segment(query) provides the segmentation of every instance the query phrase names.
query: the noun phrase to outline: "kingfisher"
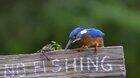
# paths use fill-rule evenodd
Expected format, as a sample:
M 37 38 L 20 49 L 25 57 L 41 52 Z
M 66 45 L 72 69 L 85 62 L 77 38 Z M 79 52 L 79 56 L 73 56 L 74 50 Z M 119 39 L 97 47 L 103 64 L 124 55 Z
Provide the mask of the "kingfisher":
M 72 31 L 69 36 L 69 40 L 65 48 L 65 52 L 71 44 L 76 42 L 79 41 L 82 43 L 81 49 L 85 49 L 83 48 L 93 46 L 95 47 L 95 53 L 97 53 L 97 48 L 99 47 L 103 47 L 104 45 L 103 36 L 105 35 L 101 30 L 94 28 L 85 28 L 81 26 L 78 27 L 73 30 Z

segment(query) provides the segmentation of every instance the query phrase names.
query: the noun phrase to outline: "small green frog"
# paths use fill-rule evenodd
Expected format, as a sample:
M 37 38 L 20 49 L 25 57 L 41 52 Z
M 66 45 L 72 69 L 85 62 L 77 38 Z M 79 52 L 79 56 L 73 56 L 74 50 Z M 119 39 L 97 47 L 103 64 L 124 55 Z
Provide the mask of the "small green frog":
M 51 41 L 51 43 L 46 45 L 47 46 L 44 46 L 41 50 L 45 51 L 49 51 L 60 50 L 62 49 L 61 45 L 54 41 Z
M 62 49 L 61 45 L 54 41 L 51 41 L 51 43 L 44 46 L 43 48 L 38 51 L 39 52 L 40 52 L 49 60 L 50 60 L 47 56 L 47 54 L 46 56 L 44 52 L 49 52 L 57 50 L 61 50 Z

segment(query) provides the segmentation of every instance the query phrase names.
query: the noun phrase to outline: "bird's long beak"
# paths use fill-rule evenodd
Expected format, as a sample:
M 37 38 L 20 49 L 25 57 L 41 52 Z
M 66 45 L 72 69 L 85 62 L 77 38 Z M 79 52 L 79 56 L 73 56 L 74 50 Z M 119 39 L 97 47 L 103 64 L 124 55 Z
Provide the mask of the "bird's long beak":
M 65 48 L 65 52 L 71 44 L 75 42 L 80 40 L 82 38 L 78 38 L 78 39 L 73 40 L 75 41 L 69 40 Z
M 71 42 L 73 43 L 80 40 L 82 38 L 78 38 L 73 41 Z
M 72 42 L 72 40 L 69 40 L 65 48 L 65 52 L 71 44 Z

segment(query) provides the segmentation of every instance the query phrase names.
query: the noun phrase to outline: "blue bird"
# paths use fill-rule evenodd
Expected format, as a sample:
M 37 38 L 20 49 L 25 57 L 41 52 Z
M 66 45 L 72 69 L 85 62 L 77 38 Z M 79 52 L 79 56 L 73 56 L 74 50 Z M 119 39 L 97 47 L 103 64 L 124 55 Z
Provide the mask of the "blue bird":
M 81 41 L 82 45 L 82 48 L 85 48 L 87 45 L 87 47 L 91 46 L 95 46 L 95 53 L 97 53 L 97 47 L 100 47 L 98 46 L 103 47 L 104 45 L 103 36 L 105 35 L 101 30 L 93 28 L 90 28 L 86 29 L 82 27 L 78 27 L 73 30 L 72 31 L 69 36 L 69 40 L 65 48 L 65 52 L 69 46 L 73 43 L 77 41 Z

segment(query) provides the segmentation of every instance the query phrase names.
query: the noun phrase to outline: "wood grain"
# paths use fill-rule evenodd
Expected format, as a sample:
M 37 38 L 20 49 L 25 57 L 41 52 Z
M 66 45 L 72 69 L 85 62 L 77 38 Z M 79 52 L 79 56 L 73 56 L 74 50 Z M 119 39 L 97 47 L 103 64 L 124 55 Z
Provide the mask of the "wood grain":
M 126 75 L 124 55 L 123 48 L 122 46 L 113 46 L 109 47 L 103 47 L 99 48 L 98 53 L 96 56 L 94 53 L 94 48 L 85 49 L 84 51 L 80 52 L 79 53 L 78 49 L 67 50 L 67 52 L 66 52 L 63 50 L 60 51 L 44 52 L 50 60 L 50 61 L 45 58 L 42 54 L 42 53 L 27 54 L 11 55 L 0 55 L 0 78 L 125 78 Z

